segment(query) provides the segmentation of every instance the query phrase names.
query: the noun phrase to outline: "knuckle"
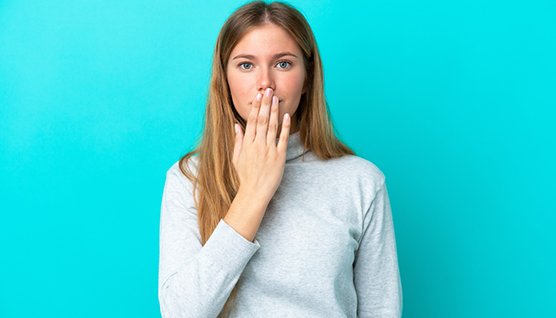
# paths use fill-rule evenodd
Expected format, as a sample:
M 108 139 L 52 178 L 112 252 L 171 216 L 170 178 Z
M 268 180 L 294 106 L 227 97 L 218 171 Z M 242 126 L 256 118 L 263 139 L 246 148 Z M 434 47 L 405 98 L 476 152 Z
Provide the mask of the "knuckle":
M 257 113 L 253 112 L 251 112 L 248 118 L 248 120 L 252 122 L 256 120 L 257 118 Z
M 261 116 L 259 116 L 257 120 L 259 124 L 263 125 L 268 123 L 268 117 L 263 115 Z

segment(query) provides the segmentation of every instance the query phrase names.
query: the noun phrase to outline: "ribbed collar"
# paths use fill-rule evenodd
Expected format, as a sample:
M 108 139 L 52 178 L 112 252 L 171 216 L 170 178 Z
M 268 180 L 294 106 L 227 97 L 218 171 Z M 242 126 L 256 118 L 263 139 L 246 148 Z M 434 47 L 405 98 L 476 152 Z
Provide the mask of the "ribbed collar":
M 287 149 L 286 161 L 289 161 L 297 158 L 301 156 L 306 152 L 309 150 L 307 149 L 306 149 L 301 141 L 300 136 L 300 132 L 298 129 L 298 131 L 289 135 Z

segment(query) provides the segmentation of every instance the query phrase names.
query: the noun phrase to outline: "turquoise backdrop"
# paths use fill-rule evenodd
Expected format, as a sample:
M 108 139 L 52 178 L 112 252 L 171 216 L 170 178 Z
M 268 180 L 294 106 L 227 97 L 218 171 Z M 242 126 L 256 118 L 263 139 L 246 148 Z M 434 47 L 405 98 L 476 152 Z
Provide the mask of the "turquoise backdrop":
M 426 1 L 397 0 L 393 1 L 290 1 L 306 16 L 314 30 L 324 62 L 326 94 L 338 135 L 361 156 L 375 163 L 387 176 L 394 218 L 404 296 L 404 317 L 556 317 L 556 205 L 555 201 L 556 155 L 556 2 L 548 0 L 514 1 Z M 166 0 L 124 1 L 60 0 L 54 1 L 4 0 L 0 2 L 0 251 L 0 317 L 160 317 L 157 296 L 158 239 L 160 203 L 166 170 L 195 143 L 201 131 L 212 53 L 218 32 L 225 19 L 243 1 L 188 1 Z

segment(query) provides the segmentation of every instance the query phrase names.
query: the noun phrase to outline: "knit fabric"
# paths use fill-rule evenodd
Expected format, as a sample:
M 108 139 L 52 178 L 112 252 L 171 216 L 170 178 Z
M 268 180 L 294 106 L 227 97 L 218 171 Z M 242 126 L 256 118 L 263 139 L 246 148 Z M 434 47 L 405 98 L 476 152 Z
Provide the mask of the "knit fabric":
M 321 160 L 303 146 L 297 132 L 290 135 L 287 148 L 287 157 L 283 178 L 267 209 L 254 240 L 249 241 L 221 219 L 205 245 L 201 245 L 196 210 L 193 199 L 193 184 L 180 172 L 177 161 L 168 169 L 162 199 L 160 221 L 159 300 L 162 317 L 217 317 L 234 286 L 238 285 L 238 294 L 229 317 L 402 317 L 402 287 L 398 265 L 393 218 L 384 174 L 375 164 L 361 157 L 349 155 L 329 160 Z M 195 155 L 189 164 L 196 173 L 197 159 Z

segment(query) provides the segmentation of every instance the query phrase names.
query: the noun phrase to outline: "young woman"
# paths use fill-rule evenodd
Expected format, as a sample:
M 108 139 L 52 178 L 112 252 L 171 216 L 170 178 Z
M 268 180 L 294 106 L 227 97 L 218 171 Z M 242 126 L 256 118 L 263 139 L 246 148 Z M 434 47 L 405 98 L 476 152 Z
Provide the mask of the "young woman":
M 203 135 L 199 146 L 169 168 L 162 198 L 160 226 L 159 299 L 162 317 L 401 317 L 402 293 L 392 216 L 384 175 L 373 163 L 357 156 L 334 135 L 324 95 L 322 66 L 315 38 L 304 16 L 291 6 L 278 2 L 268 4 L 259 1 L 246 4 L 234 12 L 223 25 L 216 43 Z

